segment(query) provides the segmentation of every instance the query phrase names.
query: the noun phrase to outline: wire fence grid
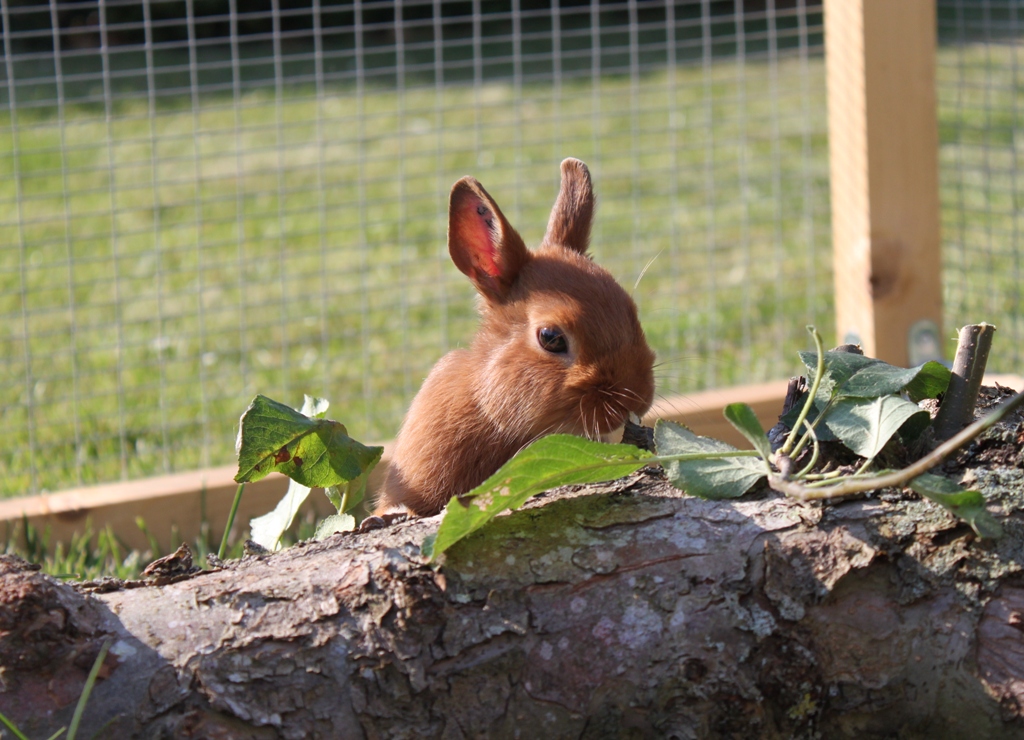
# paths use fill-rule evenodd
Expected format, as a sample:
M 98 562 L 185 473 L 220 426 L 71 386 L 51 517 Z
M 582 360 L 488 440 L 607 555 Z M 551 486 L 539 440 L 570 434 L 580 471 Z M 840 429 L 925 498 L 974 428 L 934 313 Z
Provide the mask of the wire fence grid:
M 1020 245 L 1024 229 L 1024 51 L 1020 45 L 1024 26 L 1024 4 L 1018 0 L 938 0 L 938 35 L 941 46 L 937 62 L 940 147 L 940 196 L 944 251 L 944 293 L 947 334 L 963 324 L 985 320 L 998 326 L 989 369 L 1024 375 L 1024 248 Z
M 448 260 L 445 241 L 447 191 L 463 173 L 478 176 L 529 241 L 538 242 L 557 189 L 559 160 L 572 154 L 590 163 L 601 203 L 592 250 L 630 288 L 649 261 L 655 262 L 634 290 L 653 343 L 665 361 L 659 370 L 662 393 L 772 376 L 811 319 L 828 322 L 828 261 L 818 246 L 827 231 L 820 9 L 796 2 L 754 8 L 731 2 L 532 3 L 516 1 L 319 3 L 111 2 L 3 5 L 5 84 L 2 298 L 2 415 L 14 439 L 1 458 L 3 493 L 14 494 L 230 462 L 236 418 L 256 392 L 298 405 L 304 392 L 330 398 L 333 415 L 363 440 L 389 438 L 430 365 L 448 349 L 468 341 L 475 327 L 472 287 Z
M 807 322 L 833 331 L 821 6 L 810 0 L 594 0 L 180 1 L 41 2 L 2 0 L 3 50 L 0 95 L 0 419 L 7 433 L 0 449 L 0 495 L 15 495 L 229 463 L 238 417 L 255 392 L 299 406 L 304 392 L 329 398 L 332 415 L 363 441 L 391 438 L 422 378 L 442 353 L 471 339 L 475 324 L 473 289 L 448 259 L 445 237 L 448 189 L 463 174 L 477 176 L 530 244 L 539 242 L 556 192 L 560 159 L 575 155 L 590 164 L 599 200 L 592 251 L 633 293 L 659 364 L 660 395 L 783 376 L 797 370 L 795 350 L 805 348 Z M 982 318 L 1020 328 L 1013 136 L 991 124 L 1015 111 L 1016 48 L 1003 20 L 1008 3 L 940 2 L 940 88 L 948 317 L 953 323 Z M 1019 367 L 1019 344 L 992 361 Z M 1001 283 L 979 296 L 976 280 Z M 979 178 L 994 197 L 978 195 Z

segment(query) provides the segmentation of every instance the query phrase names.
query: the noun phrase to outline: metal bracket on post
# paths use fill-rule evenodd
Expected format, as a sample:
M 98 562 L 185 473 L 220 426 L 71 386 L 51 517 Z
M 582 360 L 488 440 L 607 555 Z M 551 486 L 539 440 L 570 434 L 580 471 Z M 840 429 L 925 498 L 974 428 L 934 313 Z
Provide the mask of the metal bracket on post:
M 929 361 L 942 361 L 942 349 L 939 334 L 939 327 L 935 321 L 924 319 L 914 323 L 908 330 L 908 355 L 910 367 L 915 367 Z

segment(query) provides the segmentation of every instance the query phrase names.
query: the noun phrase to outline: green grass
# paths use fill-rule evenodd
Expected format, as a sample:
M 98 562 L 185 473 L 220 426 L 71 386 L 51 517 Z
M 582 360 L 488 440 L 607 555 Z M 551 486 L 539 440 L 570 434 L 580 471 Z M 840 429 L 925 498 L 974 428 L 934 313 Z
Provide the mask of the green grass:
M 23 520 L 8 528 L 0 542 L 0 553 L 17 555 L 30 562 L 39 564 L 43 572 L 59 578 L 81 581 L 110 577 L 128 580 L 141 578 L 142 571 L 153 560 L 169 553 L 162 550 L 146 522 L 139 520 L 138 524 L 150 542 L 150 546 L 142 551 L 128 548 L 108 525 L 97 531 L 88 520 L 83 531 L 75 534 L 69 542 L 53 541 L 48 529 L 41 531 Z M 196 566 L 205 568 L 207 554 L 217 554 L 219 541 L 206 522 L 202 522 L 198 535 L 189 543 Z M 282 538 L 285 547 L 314 536 L 316 524 L 313 515 L 309 512 L 295 521 Z M 226 559 L 241 558 L 243 554 L 243 537 L 237 540 L 230 539 L 225 554 Z M 171 528 L 170 542 L 181 542 L 176 529 Z
M 988 367 L 999 372 L 1024 374 L 1024 248 L 1020 247 L 1024 229 L 1024 161 L 1020 131 L 1024 128 L 1024 85 L 1019 72 L 1024 59 L 1019 43 L 1000 45 L 974 45 L 942 49 L 938 62 L 940 157 L 945 303 L 948 335 L 963 324 L 985 320 L 998 326 Z
M 49 531 L 40 531 L 26 522 L 19 522 L 6 533 L 2 553 L 17 555 L 30 562 L 41 564 L 43 572 L 57 577 L 78 580 L 90 580 L 106 576 L 127 579 L 139 578 L 142 571 L 149 562 L 163 554 L 155 544 L 148 550 L 142 551 L 128 549 L 108 526 L 96 532 L 88 522 L 84 531 L 74 535 L 69 542 L 52 542 Z M 209 538 L 204 529 L 204 535 L 196 540 L 194 553 L 199 564 L 205 563 L 205 555 L 211 551 L 208 545 Z
M 788 373 L 808 319 L 827 324 L 829 307 L 824 111 L 821 62 L 779 64 L 748 64 L 741 80 L 734 64 L 667 70 L 634 80 L 619 77 L 517 88 L 504 84 L 436 89 L 330 91 L 319 101 L 310 89 L 289 89 L 279 106 L 272 93 L 251 92 L 235 107 L 230 98 L 206 97 L 199 107 L 163 105 L 151 115 L 144 100 L 118 102 L 109 121 L 93 107 L 19 114 L 15 128 L 0 128 L 0 324 L 0 419 L 9 432 L 0 454 L 0 495 L 12 495 L 230 462 L 238 416 L 256 392 L 298 404 L 304 392 L 326 396 L 354 436 L 369 441 L 391 438 L 426 371 L 446 350 L 469 341 L 475 326 L 473 289 L 448 260 L 445 244 L 446 191 L 463 173 L 478 176 L 530 243 L 539 242 L 557 186 L 559 160 L 573 154 L 591 164 L 600 201 L 592 252 L 630 288 L 647 262 L 654 262 L 635 291 L 647 331 L 664 364 L 658 368 L 661 394 Z

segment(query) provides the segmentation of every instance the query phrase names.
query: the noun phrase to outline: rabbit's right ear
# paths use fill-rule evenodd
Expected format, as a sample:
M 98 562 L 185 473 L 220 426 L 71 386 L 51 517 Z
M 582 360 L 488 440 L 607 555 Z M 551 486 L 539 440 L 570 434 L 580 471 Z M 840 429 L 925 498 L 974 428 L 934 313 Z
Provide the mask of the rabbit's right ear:
M 595 205 L 595 200 L 589 170 L 584 162 L 574 158 L 567 158 L 561 164 L 561 181 L 559 194 L 552 210 L 543 243 L 547 245 L 559 245 L 585 255 L 588 247 Z
M 530 257 L 529 252 L 519 234 L 513 229 L 496 204 L 479 182 L 471 177 L 463 177 L 453 187 L 450 195 L 449 210 L 448 245 L 451 257 L 456 266 L 469 277 L 480 293 L 490 300 L 501 300 L 506 297 L 520 270 Z

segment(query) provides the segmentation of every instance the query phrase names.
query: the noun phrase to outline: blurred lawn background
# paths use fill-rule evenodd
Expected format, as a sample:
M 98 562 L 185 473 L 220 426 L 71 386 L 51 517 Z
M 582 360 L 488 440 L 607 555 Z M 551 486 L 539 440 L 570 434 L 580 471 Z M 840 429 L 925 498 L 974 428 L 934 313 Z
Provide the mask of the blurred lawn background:
M 469 342 L 475 327 L 474 291 L 448 259 L 445 238 L 448 189 L 464 173 L 480 178 L 530 244 L 539 241 L 558 187 L 558 162 L 569 155 L 590 164 L 600 202 L 592 251 L 635 295 L 657 353 L 661 394 L 786 375 L 809 321 L 829 324 L 826 150 L 819 8 L 733 13 L 732 4 L 577 4 L 559 11 L 491 8 L 443 18 L 443 47 L 435 24 L 403 16 L 363 28 L 330 48 L 289 37 L 280 13 L 269 38 L 239 36 L 242 46 L 204 45 L 198 32 L 157 56 L 157 44 L 64 53 L 26 53 L 8 63 L 9 119 L 0 126 L 0 377 L 0 416 L 10 435 L 0 454 L 0 493 L 6 496 L 231 462 L 237 418 L 256 392 L 299 406 L 304 392 L 330 398 L 333 415 L 361 440 L 391 439 L 424 375 L 444 351 Z
M 461 174 L 477 175 L 530 244 L 539 243 L 558 185 L 558 162 L 575 155 L 590 163 L 600 201 L 592 253 L 631 290 L 646 262 L 654 260 L 634 291 L 649 338 L 663 361 L 658 373 L 662 393 L 779 376 L 794 363 L 782 358 L 786 339 L 800 338 L 811 300 L 828 325 L 825 141 L 820 132 L 809 138 L 800 109 L 778 118 L 780 131 L 746 135 L 750 192 L 741 193 L 738 178 L 714 176 L 738 168 L 737 121 L 732 68 L 724 66 L 706 83 L 699 67 L 648 76 L 635 88 L 627 78 L 564 85 L 556 101 L 550 87 L 523 88 L 520 99 L 508 84 L 424 90 L 329 95 L 316 102 L 299 90 L 279 101 L 262 91 L 245 96 L 242 105 L 160 113 L 151 123 L 144 103 L 124 103 L 111 126 L 85 111 L 70 111 L 64 122 L 37 120 L 20 132 L 21 193 L 8 171 L 0 180 L 0 194 L 20 222 L 26 253 L 5 247 L 0 264 L 4 406 L 5 424 L 23 428 L 2 460 L 4 493 L 31 490 L 34 467 L 41 489 L 229 462 L 236 419 L 256 392 L 300 404 L 303 391 L 331 399 L 332 413 L 362 439 L 390 439 L 424 374 L 446 349 L 469 341 L 475 325 L 473 288 L 449 261 L 445 242 L 447 190 Z M 757 94 L 745 102 L 760 114 L 781 101 L 768 95 L 768 70 L 763 65 L 746 73 Z M 688 129 L 684 122 L 705 117 L 705 83 L 719 88 L 713 129 Z M 787 190 L 780 183 L 802 180 L 813 169 L 814 210 L 806 188 Z M 33 359 L 31 402 L 24 399 L 25 355 Z M 709 175 L 719 185 L 712 202 L 704 192 Z M 581 114 L 554 118 L 555 105 Z M 781 65 L 781 75 L 797 78 L 800 70 Z M 629 115 L 636 96 L 644 117 Z M 778 179 L 767 177 L 775 157 Z M 19 322 L 22 300 L 31 306 Z
M 824 81 L 819 8 L 784 2 L 787 9 L 714 14 L 707 3 L 596 5 L 620 18 L 601 19 L 591 5 L 560 13 L 473 15 L 476 30 L 444 49 L 431 44 L 432 17 L 390 37 L 382 21 L 377 45 L 337 55 L 356 66 L 332 73 L 331 55 L 280 30 L 241 49 L 190 40 L 164 52 L 127 44 L 104 57 L 92 48 L 59 56 L 5 50 L 6 84 L 0 122 L 0 320 L 0 495 L 9 496 L 230 463 L 238 417 L 256 392 L 299 406 L 304 392 L 331 399 L 331 414 L 365 442 L 390 439 L 428 368 L 448 349 L 468 343 L 475 327 L 474 291 L 448 259 L 445 241 L 447 190 L 464 173 L 478 177 L 531 245 L 539 242 L 555 195 L 561 158 L 576 155 L 591 165 L 599 202 L 592 252 L 634 295 L 660 363 L 656 371 L 661 396 L 795 374 L 810 322 L 834 342 Z M 948 335 L 958 324 L 986 319 L 999 327 L 992 369 L 1020 373 L 1022 271 L 1017 240 L 1017 44 L 977 40 L 976 35 L 939 50 L 940 125 Z

